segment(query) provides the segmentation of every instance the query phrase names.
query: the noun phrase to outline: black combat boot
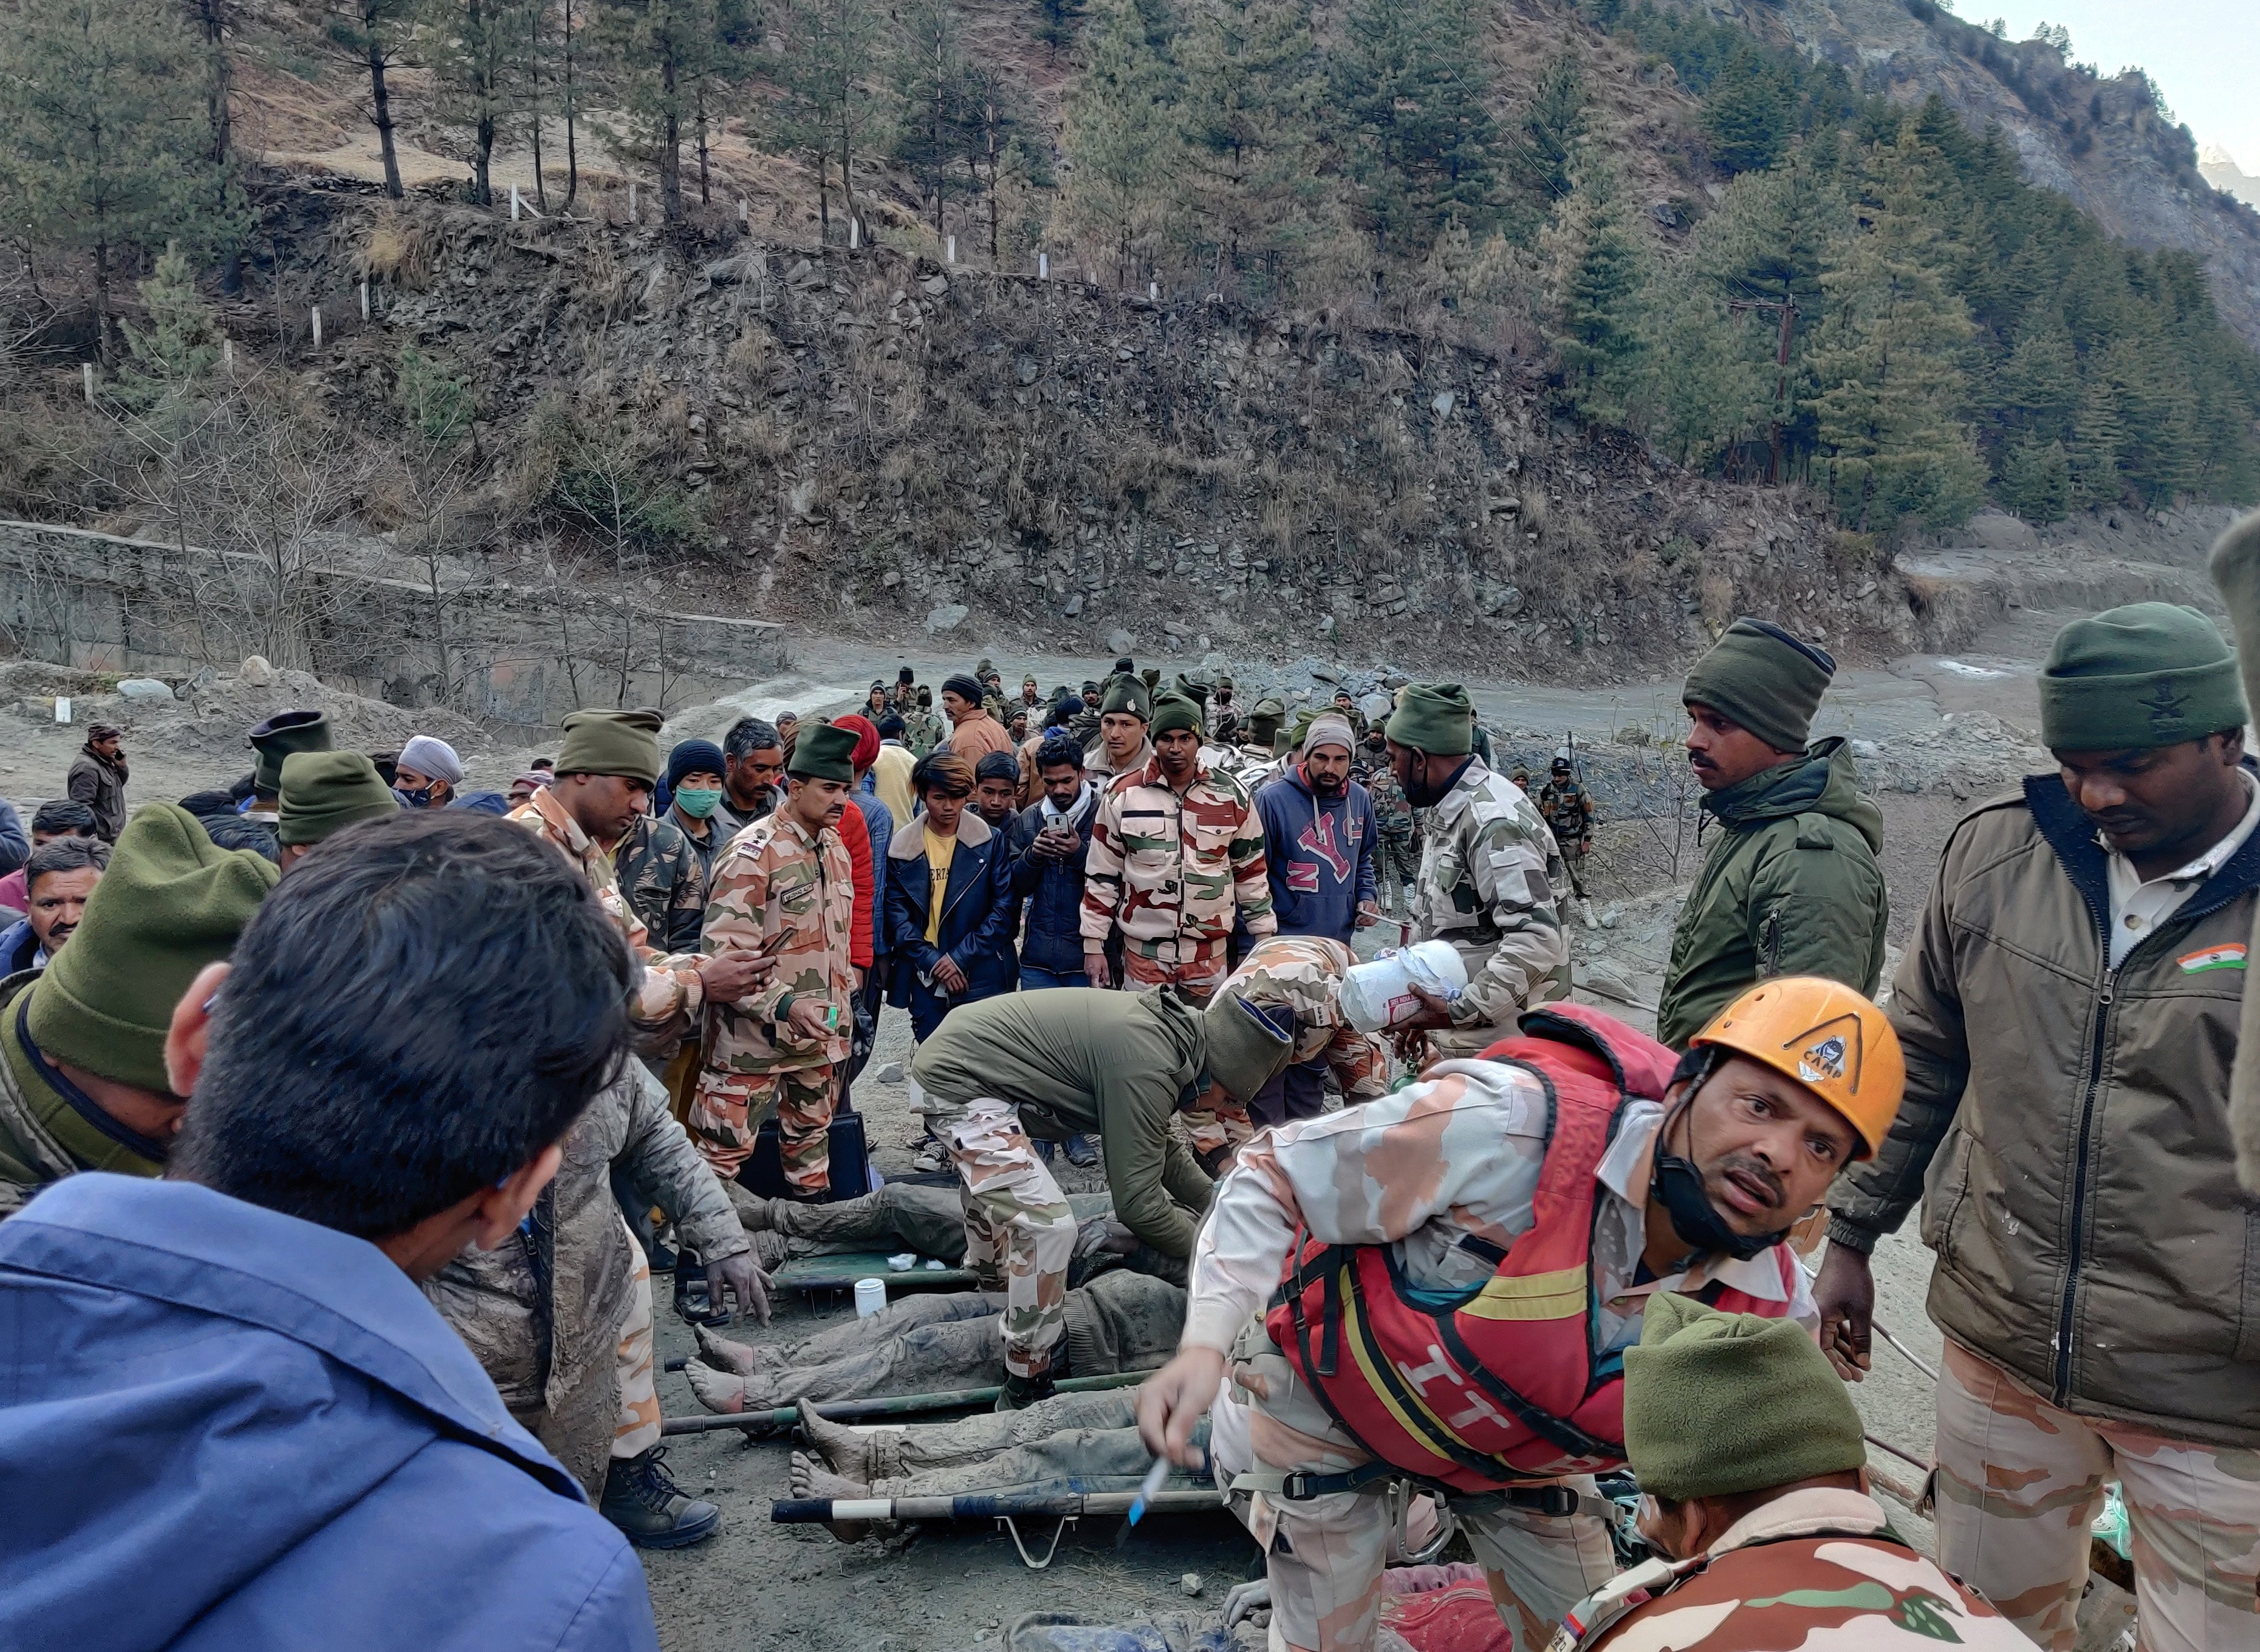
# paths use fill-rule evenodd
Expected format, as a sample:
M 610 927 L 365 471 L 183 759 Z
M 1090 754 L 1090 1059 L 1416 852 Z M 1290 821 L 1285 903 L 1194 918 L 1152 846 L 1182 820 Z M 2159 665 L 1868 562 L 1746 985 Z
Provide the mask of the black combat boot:
M 662 1467 L 667 1448 L 660 1445 L 633 1458 L 615 1458 L 611 1462 L 599 1511 L 638 1547 L 667 1549 L 687 1547 L 709 1538 L 719 1528 L 720 1512 L 714 1505 L 688 1498 L 672 1480 Z

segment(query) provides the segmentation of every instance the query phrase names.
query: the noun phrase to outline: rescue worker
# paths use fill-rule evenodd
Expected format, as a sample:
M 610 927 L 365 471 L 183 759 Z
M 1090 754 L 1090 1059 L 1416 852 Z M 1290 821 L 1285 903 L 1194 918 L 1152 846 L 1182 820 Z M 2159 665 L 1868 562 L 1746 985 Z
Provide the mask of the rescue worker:
M 1738 619 L 1690 672 L 1682 694 L 1691 723 L 1686 744 L 1691 765 L 1705 792 L 1701 807 L 1720 826 L 1677 921 L 1660 999 L 1657 1036 L 1677 1049 L 1726 1003 L 1755 981 L 1782 975 L 1823 974 L 1872 994 L 1882 971 L 1890 900 L 1876 853 L 1883 842 L 1881 813 L 1861 794 L 1849 741 L 1835 737 L 1808 744 L 1810 723 L 1835 668 L 1832 657 L 1769 622 Z
M 279 866 L 286 872 L 323 840 L 345 828 L 366 820 L 391 818 L 402 808 L 394 789 L 386 786 L 370 758 L 360 752 L 318 751 L 290 753 L 280 765 L 277 835 Z
M 1085 775 L 1103 791 L 1115 776 L 1144 768 L 1154 754 L 1148 732 L 1153 708 L 1150 697 L 1134 675 L 1120 674 L 1110 680 L 1101 703 L 1098 742 L 1085 749 Z
M 1656 1293 L 1644 1314 L 1640 1343 L 1624 1352 L 1623 1406 L 1627 1456 L 1645 1498 L 1638 1529 L 1657 1556 L 1631 1568 L 1570 1611 L 1553 1644 L 1556 1652 L 1670 1648 L 1676 1652 L 1747 1652 L 1757 1647 L 1826 1647 L 1840 1652 L 1927 1652 L 1943 1643 L 1992 1652 L 2030 1652 L 2031 1644 L 1985 1599 L 1901 1540 L 1867 1488 L 1863 1421 L 1826 1358 L 1800 1328 L 1773 1318 L 1720 1313 L 1681 1295 Z
M 1170 694 L 1156 703 L 1152 723 L 1154 758 L 1141 768 L 1116 776 L 1102 796 L 1086 859 L 1082 926 L 1086 973 L 1098 986 L 1116 984 L 1105 948 L 1118 932 L 1122 944 L 1121 985 L 1134 992 L 1172 986 L 1198 1002 L 1214 990 L 1229 969 L 1225 951 L 1237 920 L 1256 939 L 1275 933 L 1277 924 L 1266 865 L 1262 822 L 1247 790 L 1235 778 L 1200 761 L 1198 709 L 1190 700 Z
M 1552 837 L 1530 799 L 1472 753 L 1473 707 L 1460 685 L 1411 684 L 1401 691 L 1385 735 L 1391 766 L 1411 807 L 1429 811 L 1411 915 L 1413 941 L 1446 940 L 1460 953 L 1470 982 L 1458 999 L 1449 1002 L 1417 989 L 1427 1007 L 1405 1029 L 1425 1032 L 1432 1058 L 1473 1053 L 1511 1032 L 1524 1009 L 1568 995 L 1570 957 L 1553 892 L 1559 864 Z
M 1896 1112 L 1904 1074 L 1896 1036 L 1873 1004 L 1835 982 L 1795 978 L 1753 988 L 1706 1028 L 1676 1066 L 1670 1051 L 1588 1006 L 1551 1005 L 1524 1016 L 1523 1031 L 1392 1096 L 1256 1137 L 1221 1183 L 1196 1252 L 1181 1353 L 1141 1392 L 1138 1416 L 1148 1449 L 1192 1467 L 1192 1433 L 1227 1369 L 1253 1404 L 1254 1471 L 1238 1485 L 1264 1500 L 1250 1527 L 1268 1550 L 1275 1642 L 1305 1652 L 1370 1648 L 1390 1520 L 1384 1483 L 1405 1475 L 1448 1497 L 1520 1652 L 1536 1652 L 1570 1606 L 1607 1580 L 1614 1564 L 1591 1474 L 1624 1462 L 1620 1352 L 1639 1338 L 1642 1307 L 1654 1291 L 1697 1295 L 1727 1310 L 1817 1323 L 1786 1233 L 1849 1161 L 1875 1151 Z
M 281 764 L 287 756 L 297 751 L 325 751 L 333 749 L 332 731 L 325 714 L 318 710 L 296 709 L 279 712 L 260 722 L 246 737 L 255 755 L 251 794 L 244 817 L 272 828 L 278 819 Z
M 1566 749 L 1557 751 L 1551 764 L 1549 779 L 1535 801 L 1554 837 L 1571 891 L 1580 901 L 1587 898 L 1579 873 L 1592 848 L 1596 811 L 1591 794 L 1574 775 L 1571 757 Z
M 918 1049 L 910 1071 L 931 1132 L 945 1144 L 965 1188 L 968 1264 L 1008 1299 L 1001 1323 L 1008 1376 L 998 1409 L 1019 1409 L 1050 1392 L 1062 1328 L 1059 1307 L 1077 1228 L 1069 1204 L 1031 1144 L 1030 1132 L 1055 1140 L 1098 1134 L 1117 1220 L 1166 1257 L 1188 1257 L 1212 1186 L 1171 1129 L 1171 1114 L 1208 1082 L 1243 1102 L 1260 1092 L 1289 1055 L 1291 1018 L 1283 1008 L 1262 1012 L 1234 994 L 1219 994 L 1202 1011 L 1167 993 L 1127 994 L 1081 987 L 1000 995 L 955 1010 Z
M 1362 780 L 1373 802 L 1377 832 L 1374 856 L 1376 885 L 1384 915 L 1393 919 L 1409 916 L 1408 888 L 1418 877 L 1420 859 L 1419 833 L 1414 811 L 1387 755 L 1384 720 L 1370 726 L 1362 762 Z
M 1866 1369 L 1874 1290 L 1867 1256 L 1923 1200 L 1922 1241 L 1936 1252 L 1927 1307 L 1946 1339 L 1936 1403 L 1938 1556 L 2046 1648 L 2070 1649 L 2088 1571 L 2088 1530 L 2112 1479 L 2121 1483 L 2131 1531 L 2139 1644 L 2159 1652 L 2260 1644 L 2260 1321 L 2254 1310 L 2256 1207 L 2235 1179 L 2229 1099 L 2260 885 L 2260 787 L 2245 747 L 2237 660 L 2210 621 L 2191 609 L 2146 602 L 2071 623 L 2056 638 L 2038 681 L 2042 737 L 2060 765 L 1967 814 L 1955 828 L 1893 987 L 1891 1015 L 1909 1055 L 1908 1106 L 1882 1150 L 1839 1184 L 1817 1295 L 1827 1325 L 1823 1344 L 1852 1378 Z M 2228 547 L 2260 561 L 2251 530 Z

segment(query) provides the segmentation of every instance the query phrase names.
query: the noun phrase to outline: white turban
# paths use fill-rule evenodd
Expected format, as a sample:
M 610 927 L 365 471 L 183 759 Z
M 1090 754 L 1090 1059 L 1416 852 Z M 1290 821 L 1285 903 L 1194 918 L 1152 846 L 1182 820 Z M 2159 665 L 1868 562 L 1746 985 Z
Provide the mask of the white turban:
M 443 780 L 451 786 L 461 782 L 465 773 L 461 758 L 449 744 L 431 737 L 418 735 L 409 739 L 397 759 L 397 765 L 424 775 Z

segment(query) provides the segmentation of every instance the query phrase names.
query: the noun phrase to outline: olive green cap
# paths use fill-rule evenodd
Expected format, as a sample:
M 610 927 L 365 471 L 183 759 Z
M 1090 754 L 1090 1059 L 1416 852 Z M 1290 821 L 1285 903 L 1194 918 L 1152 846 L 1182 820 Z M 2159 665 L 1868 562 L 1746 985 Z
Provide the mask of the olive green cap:
M 318 843 L 343 828 L 365 820 L 387 818 L 399 812 L 399 801 L 379 774 L 370 757 L 358 751 L 292 752 L 281 765 L 277 840 L 282 845 L 304 846 Z
M 1388 738 L 1401 745 L 1436 756 L 1464 756 L 1471 751 L 1475 711 L 1464 688 L 1459 684 L 1412 684 L 1399 693 L 1395 711 L 1390 716 Z
M 2151 749 L 2200 739 L 2210 734 L 2243 728 L 2247 719 L 2236 657 L 2212 620 L 2192 608 L 2152 601 L 2121 607 L 2068 623 L 2056 637 L 2038 681 L 2043 743 L 2054 751 L 2087 751 Z
M 563 719 L 565 738 L 554 771 L 561 778 L 572 774 L 615 775 L 637 780 L 654 787 L 664 768 L 657 737 L 664 720 L 656 709 L 641 709 L 617 710 L 582 710 Z
M 1150 721 L 1152 711 L 1150 696 L 1137 677 L 1126 674 L 1117 674 L 1108 681 L 1101 705 L 1101 714 L 1126 713 L 1136 716 L 1141 721 Z
M 854 776 L 853 757 L 859 737 L 855 730 L 829 724 L 818 724 L 801 730 L 786 767 L 787 775 L 805 780 L 812 779 L 852 782 Z
M 281 764 L 290 754 L 304 751 L 325 751 L 333 749 L 332 732 L 325 713 L 318 710 L 295 709 L 280 712 L 262 721 L 248 731 L 247 741 L 254 751 L 254 790 L 260 796 L 275 796 L 279 790 Z

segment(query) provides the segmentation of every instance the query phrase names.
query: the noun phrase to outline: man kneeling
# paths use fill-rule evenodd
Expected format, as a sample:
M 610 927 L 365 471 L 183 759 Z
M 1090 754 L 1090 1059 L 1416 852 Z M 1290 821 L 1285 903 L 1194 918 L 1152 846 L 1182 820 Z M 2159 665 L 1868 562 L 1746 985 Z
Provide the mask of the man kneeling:
M 1873 1151 L 1896 1114 L 1905 1072 L 1895 1035 L 1871 1002 L 1834 982 L 1793 977 L 1750 988 L 1698 1034 L 1675 1070 L 1670 1051 L 1593 1009 L 1558 1003 L 1524 1015 L 1522 1032 L 1389 1097 L 1258 1136 L 1219 1187 L 1195 1253 L 1182 1351 L 1141 1390 L 1138 1413 L 1148 1448 L 1191 1467 L 1193 1432 L 1230 1360 L 1235 1386 L 1252 1397 L 1255 1470 L 1234 1485 L 1260 1497 L 1292 1551 L 1268 1544 L 1275 1637 L 1302 1652 L 1370 1648 L 1390 1523 L 1382 1488 L 1406 1476 L 1448 1495 L 1520 1652 L 1542 1646 L 1569 1606 L 1608 1579 L 1613 1564 L 1591 1474 L 1624 1462 L 1620 1353 L 1639 1338 L 1642 1307 L 1654 1291 L 1700 1294 L 1721 1307 L 1818 1325 L 1802 1273 L 1781 1240 L 1849 1157 Z

